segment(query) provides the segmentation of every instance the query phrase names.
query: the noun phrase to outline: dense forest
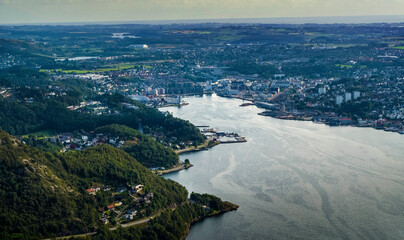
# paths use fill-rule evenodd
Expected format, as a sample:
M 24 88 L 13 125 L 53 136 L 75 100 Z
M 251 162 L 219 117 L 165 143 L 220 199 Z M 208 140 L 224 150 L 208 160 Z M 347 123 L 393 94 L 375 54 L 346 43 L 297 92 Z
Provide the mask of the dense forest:
M 188 193 L 184 187 L 173 181 L 165 179 L 153 174 L 125 152 L 107 145 L 103 145 L 80 151 L 54 154 L 30 147 L 3 131 L 0 131 L 0 197 L 2 204 L 0 208 L 0 239 L 36 239 L 47 237 L 62 236 L 97 231 L 97 235 L 91 239 L 180 239 L 186 236 L 191 224 L 206 217 L 237 209 L 237 206 L 227 202 L 222 202 L 220 198 L 211 195 L 191 193 L 191 202 L 187 201 Z M 147 207 L 145 214 L 149 215 L 158 211 L 163 211 L 148 223 L 127 229 L 119 228 L 115 231 L 109 231 L 105 225 L 100 223 L 100 208 L 104 208 L 106 204 L 103 192 L 94 196 L 87 193 L 86 189 L 96 184 L 103 184 L 115 188 L 132 185 L 137 183 L 143 184 L 147 190 L 154 193 L 153 201 Z
M 66 106 L 77 104 L 80 100 L 80 94 L 76 91 L 72 91 L 65 96 L 49 98 L 45 98 L 43 92 L 39 89 L 24 88 L 16 89 L 16 95 L 19 99 L 6 99 L 0 98 L 0 127 L 6 131 L 13 135 L 19 135 L 46 130 L 51 130 L 57 132 L 70 132 L 83 129 L 87 131 L 91 131 L 98 127 L 114 123 L 121 124 L 137 129 L 141 125 L 143 126 L 145 133 L 152 133 L 156 131 L 163 132 L 167 138 L 175 137 L 179 141 L 194 141 L 199 144 L 205 140 L 197 128 L 187 121 L 176 118 L 169 114 L 163 113 L 154 108 L 147 107 L 137 102 L 118 94 L 114 95 L 108 95 L 98 96 L 98 100 L 120 114 L 100 115 L 96 115 L 69 110 Z M 138 109 L 127 109 L 122 107 L 122 102 L 138 105 Z M 30 97 L 34 101 L 21 101 L 21 99 L 29 99 Z
M 185 202 L 188 194 L 186 189 L 174 181 L 164 179 L 152 173 L 123 151 L 106 145 L 90 148 L 84 151 L 55 154 L 48 153 L 25 145 L 1 130 L 0 135 L 0 170 L 1 174 L 0 185 L 0 197 L 2 204 L 0 208 L 0 218 L 2 223 L 0 227 L 1 237 L 4 238 L 28 236 L 33 237 L 39 237 L 74 234 L 95 230 L 99 224 L 99 215 L 96 210 L 100 203 L 92 196 L 86 193 L 85 189 L 90 187 L 94 184 L 104 184 L 114 187 L 126 186 L 132 184 L 141 183 L 156 195 L 149 207 L 151 212 L 173 205 Z
M 207 217 L 220 214 L 238 209 L 238 206 L 228 202 L 224 202 L 219 198 L 212 195 L 192 193 L 191 196 L 191 202 L 185 203 L 173 210 L 166 211 L 152 220 L 145 226 L 140 226 L 126 229 L 120 228 L 116 231 L 107 231 L 103 228 L 100 228 L 97 235 L 90 239 L 99 240 L 129 239 L 144 240 L 168 240 L 183 239 L 187 234 L 191 225 Z

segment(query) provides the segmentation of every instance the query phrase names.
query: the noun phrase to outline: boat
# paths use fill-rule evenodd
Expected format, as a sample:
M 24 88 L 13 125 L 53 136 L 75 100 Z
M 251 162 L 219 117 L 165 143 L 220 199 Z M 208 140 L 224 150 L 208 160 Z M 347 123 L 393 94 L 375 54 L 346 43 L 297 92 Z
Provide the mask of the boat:
M 254 105 L 254 103 L 244 103 L 238 106 L 242 107 L 249 106 L 251 105 Z

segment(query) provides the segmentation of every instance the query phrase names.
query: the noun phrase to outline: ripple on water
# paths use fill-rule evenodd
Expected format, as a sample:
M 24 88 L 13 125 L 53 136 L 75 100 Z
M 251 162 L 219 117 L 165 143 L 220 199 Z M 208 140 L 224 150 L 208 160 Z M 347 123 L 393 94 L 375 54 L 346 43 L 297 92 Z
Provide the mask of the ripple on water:
M 166 176 L 177 181 L 196 192 L 208 192 L 240 205 L 239 211 L 224 215 L 220 218 L 208 219 L 192 227 L 188 240 L 209 239 L 400 239 L 404 239 L 404 147 L 404 137 L 398 134 L 353 127 L 331 127 L 310 122 L 286 121 L 256 115 L 262 110 L 253 107 L 237 107 L 242 101 L 220 98 L 214 95 L 210 97 L 184 99 L 191 104 L 181 108 L 168 108 L 174 115 L 188 120 L 197 125 L 209 125 L 227 131 L 235 131 L 248 139 L 248 143 L 221 145 L 208 151 L 186 155 L 195 166 L 179 174 Z

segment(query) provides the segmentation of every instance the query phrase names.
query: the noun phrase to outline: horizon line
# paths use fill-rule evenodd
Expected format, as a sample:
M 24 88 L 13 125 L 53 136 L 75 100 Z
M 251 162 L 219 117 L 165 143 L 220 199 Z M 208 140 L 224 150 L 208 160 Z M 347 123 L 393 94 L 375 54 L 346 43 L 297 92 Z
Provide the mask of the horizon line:
M 124 20 L 102 21 L 78 21 L 56 22 L 47 22 L 25 23 L 0 23 L 0 26 L 25 26 L 29 25 L 33 26 L 48 25 L 104 25 L 140 24 L 157 25 L 182 24 L 196 24 L 211 23 L 234 24 L 290 24 L 294 25 L 311 24 L 358 24 L 397 23 L 404 23 L 404 15 L 357 15 L 355 16 L 322 16 L 300 17 L 279 17 L 257 18 L 210 18 L 202 19 L 204 18 L 192 19 L 175 19 L 153 20 Z M 378 18 L 378 20 L 372 21 L 371 18 Z M 330 21 L 331 19 L 334 19 L 334 22 Z M 341 21 L 342 19 L 346 19 L 345 21 Z M 356 19 L 356 22 L 351 20 Z M 362 21 L 358 21 L 360 18 Z M 313 21 L 315 20 L 321 20 L 319 21 Z M 339 19 L 339 21 L 335 20 Z M 295 21 L 300 20 L 302 21 Z

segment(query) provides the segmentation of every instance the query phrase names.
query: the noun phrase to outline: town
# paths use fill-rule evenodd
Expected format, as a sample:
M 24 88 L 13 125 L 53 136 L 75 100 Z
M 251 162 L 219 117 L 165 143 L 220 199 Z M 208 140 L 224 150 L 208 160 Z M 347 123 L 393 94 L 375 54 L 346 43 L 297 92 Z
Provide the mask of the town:
M 70 40 L 64 48 L 48 47 L 52 54 L 51 58 L 41 58 L 37 55 L 31 58 L 40 58 L 33 67 L 39 70 L 39 74 L 47 74 L 51 78 L 41 88 L 46 91 L 45 97 L 50 98 L 67 94 L 69 87 L 61 86 L 60 82 L 76 81 L 90 89 L 92 93 L 78 105 L 67 106 L 71 110 L 100 115 L 115 115 L 121 113 L 97 100 L 97 96 L 118 93 L 151 107 L 182 106 L 187 104 L 182 97 L 186 95 L 217 94 L 224 97 L 234 97 L 250 101 L 265 110 L 262 115 L 283 119 L 306 120 L 333 125 L 347 125 L 374 128 L 403 133 L 404 107 L 403 109 L 404 71 L 403 67 L 404 49 L 402 42 L 402 30 L 399 24 L 367 24 L 351 26 L 342 25 L 256 25 L 258 36 L 244 35 L 244 31 L 250 31 L 248 26 L 237 26 L 215 23 L 202 25 L 189 25 L 179 26 L 173 25 L 153 26 L 154 34 L 146 37 L 142 35 L 142 26 L 132 29 L 128 26 L 123 26 L 122 33 L 111 32 L 109 36 L 102 36 L 103 40 L 111 43 L 111 48 L 108 53 L 98 48 L 98 54 L 87 54 L 75 48 L 77 44 L 94 48 L 101 43 L 91 38 L 83 42 L 75 35 L 69 35 Z M 0 68 L 9 69 L 18 64 L 32 64 L 18 54 L 7 53 L 0 60 Z M 57 45 L 61 40 L 57 37 L 44 39 L 43 36 L 32 34 L 28 38 L 47 45 L 51 43 Z M 2 87 L 0 93 L 3 98 L 15 98 L 12 88 Z M 10 29 L 6 26 L 0 27 L 9 30 L 11 36 L 27 31 L 23 26 Z M 154 39 L 163 35 L 167 37 L 165 42 L 153 43 Z M 29 103 L 35 101 L 34 96 L 19 100 Z M 137 108 L 131 103 L 122 103 L 125 108 Z M 181 42 L 175 44 L 175 39 Z

